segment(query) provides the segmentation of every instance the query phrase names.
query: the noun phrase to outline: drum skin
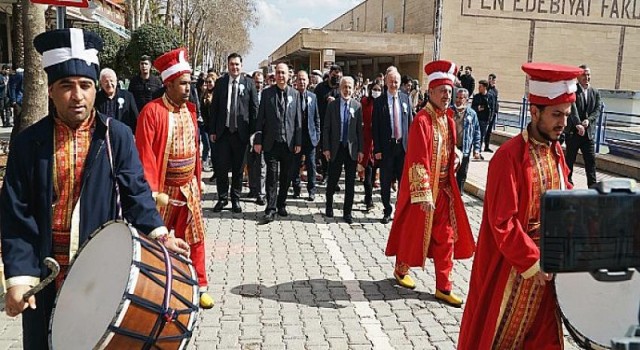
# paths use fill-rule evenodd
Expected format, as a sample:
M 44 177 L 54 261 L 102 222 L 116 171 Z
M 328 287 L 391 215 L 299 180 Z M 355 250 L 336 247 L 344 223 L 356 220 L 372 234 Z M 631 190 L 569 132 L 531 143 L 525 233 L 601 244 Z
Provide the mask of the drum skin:
M 190 339 L 198 311 L 198 288 L 195 271 L 189 260 L 174 254 L 169 254 L 172 270 L 169 310 L 174 310 L 173 318 L 162 312 L 167 281 L 165 253 L 159 243 L 137 233 L 135 229 L 121 222 L 109 222 L 95 232 L 80 250 L 57 297 L 50 325 L 50 349 L 59 350 L 88 348 L 101 349 L 184 349 Z M 112 283 L 101 279 L 109 277 L 109 270 L 115 270 L 116 277 Z M 97 296 L 97 291 L 107 290 L 114 295 L 104 298 Z M 119 241 L 115 248 L 107 244 L 110 239 Z M 128 268 L 128 277 L 120 275 Z M 105 314 L 101 317 L 91 317 L 99 313 Z M 115 259 L 119 259 L 118 263 L 110 263 Z M 102 249 L 109 252 L 101 254 Z M 86 267 L 93 264 L 98 266 Z

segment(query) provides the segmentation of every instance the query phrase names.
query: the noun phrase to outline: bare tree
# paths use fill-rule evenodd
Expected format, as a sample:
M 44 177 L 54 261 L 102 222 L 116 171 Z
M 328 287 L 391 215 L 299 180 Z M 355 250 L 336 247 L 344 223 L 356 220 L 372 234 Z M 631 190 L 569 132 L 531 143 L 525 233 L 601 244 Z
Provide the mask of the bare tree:
M 22 0 L 22 21 L 30 25 L 23 25 L 24 51 L 24 98 L 22 107 L 23 109 L 21 120 L 16 120 L 12 133 L 12 137 L 29 126 L 41 119 L 48 113 L 47 77 L 42 67 L 42 60 L 41 56 L 35 49 L 33 43 L 34 38 L 39 34 L 45 32 L 45 6 L 31 3 L 30 0 Z

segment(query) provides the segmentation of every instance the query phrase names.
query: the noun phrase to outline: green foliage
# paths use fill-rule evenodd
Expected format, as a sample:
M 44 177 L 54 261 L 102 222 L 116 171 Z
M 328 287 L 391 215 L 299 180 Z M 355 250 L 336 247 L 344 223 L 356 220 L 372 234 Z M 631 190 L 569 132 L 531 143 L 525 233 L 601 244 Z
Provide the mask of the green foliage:
M 93 31 L 103 39 L 104 45 L 102 52 L 100 52 L 98 56 L 100 61 L 101 68 L 111 68 L 115 70 L 120 77 L 119 67 L 121 60 L 118 56 L 118 52 L 126 47 L 128 43 L 128 41 L 112 31 L 104 27 L 102 27 L 96 24 L 91 24 L 84 27 L 87 30 Z
M 125 63 L 131 68 L 133 72 L 137 72 L 138 63 L 141 56 L 146 55 L 150 56 L 152 61 L 161 55 L 169 51 L 184 45 L 179 37 L 177 32 L 163 25 L 149 24 L 145 24 L 133 32 L 129 44 L 124 52 Z

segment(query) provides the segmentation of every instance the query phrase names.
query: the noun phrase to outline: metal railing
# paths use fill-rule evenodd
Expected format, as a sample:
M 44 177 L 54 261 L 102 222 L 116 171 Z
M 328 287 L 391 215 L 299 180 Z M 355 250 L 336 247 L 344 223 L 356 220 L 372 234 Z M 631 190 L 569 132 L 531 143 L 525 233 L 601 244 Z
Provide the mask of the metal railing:
M 597 123 L 595 149 L 596 153 L 600 153 L 602 147 L 606 146 L 610 152 L 614 149 L 634 157 L 640 158 L 640 115 L 636 114 L 623 113 L 614 111 L 607 111 L 604 102 L 600 108 L 600 113 Z M 526 127 L 531 119 L 529 111 L 529 103 L 527 98 L 523 96 L 522 101 L 516 101 L 500 100 L 500 111 L 494 124 L 494 129 L 501 129 L 506 132 L 515 134 L 523 131 Z

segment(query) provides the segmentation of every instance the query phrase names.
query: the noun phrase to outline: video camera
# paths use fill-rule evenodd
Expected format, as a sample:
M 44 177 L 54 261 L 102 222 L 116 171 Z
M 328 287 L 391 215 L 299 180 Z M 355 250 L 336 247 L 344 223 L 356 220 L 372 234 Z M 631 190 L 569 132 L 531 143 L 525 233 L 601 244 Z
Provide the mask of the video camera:
M 640 311 L 635 315 L 635 305 L 640 305 L 640 191 L 635 180 L 618 178 L 599 182 L 592 189 L 564 191 L 554 190 L 544 193 L 541 203 L 541 266 L 543 271 L 557 274 L 554 279 L 562 318 L 568 331 L 579 344 L 588 349 L 640 350 Z M 616 338 L 628 330 L 625 338 Z

